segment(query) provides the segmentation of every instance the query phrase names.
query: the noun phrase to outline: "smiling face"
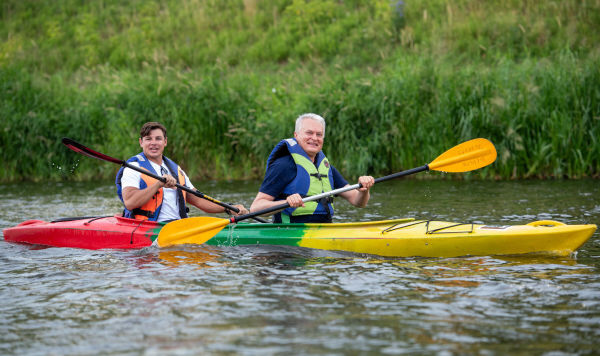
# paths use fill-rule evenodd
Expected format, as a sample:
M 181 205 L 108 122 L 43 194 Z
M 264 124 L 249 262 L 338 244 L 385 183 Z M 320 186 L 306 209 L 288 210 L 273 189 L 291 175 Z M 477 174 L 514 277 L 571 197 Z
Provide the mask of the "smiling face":
M 318 153 L 322 150 L 324 135 L 324 130 L 323 125 L 319 122 L 311 118 L 307 118 L 302 121 L 300 130 L 295 132 L 294 136 L 302 148 L 313 161 Z
M 139 139 L 140 146 L 142 147 L 144 153 L 148 159 L 158 164 L 162 164 L 162 155 L 165 148 L 167 144 L 167 139 L 161 129 L 158 128 L 151 130 L 149 134 Z

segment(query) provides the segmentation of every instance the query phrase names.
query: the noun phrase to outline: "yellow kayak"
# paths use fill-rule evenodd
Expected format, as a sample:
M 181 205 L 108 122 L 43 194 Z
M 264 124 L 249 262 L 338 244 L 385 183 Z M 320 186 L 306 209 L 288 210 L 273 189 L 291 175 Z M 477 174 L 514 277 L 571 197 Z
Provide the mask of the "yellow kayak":
M 531 222 L 525 225 L 510 225 L 498 226 L 409 219 L 398 219 L 369 222 L 318 224 L 230 224 L 205 243 L 212 245 L 228 246 L 237 245 L 278 245 L 297 246 L 317 249 L 343 251 L 391 257 L 408 257 L 412 256 L 435 257 L 448 257 L 478 255 L 545 254 L 560 256 L 567 256 L 584 244 L 593 234 L 597 228 L 594 224 L 578 225 L 567 225 L 560 222 L 548 220 Z

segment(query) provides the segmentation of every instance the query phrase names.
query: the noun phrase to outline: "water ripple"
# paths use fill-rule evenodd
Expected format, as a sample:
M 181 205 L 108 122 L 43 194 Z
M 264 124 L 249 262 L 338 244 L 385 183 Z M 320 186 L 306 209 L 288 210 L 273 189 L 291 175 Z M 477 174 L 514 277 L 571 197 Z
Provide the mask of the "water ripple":
M 125 355 L 270 354 L 434 354 L 445 355 L 480 354 L 594 354 L 600 330 L 600 240 L 597 232 L 575 257 L 509 256 L 450 258 L 380 258 L 339 252 L 277 247 L 185 247 L 161 250 L 148 248 L 137 251 L 97 251 L 17 245 L 0 241 L 0 314 L 5 322 L 0 325 L 0 353 L 46 355 L 121 354 Z M 384 218 L 405 217 L 445 219 L 452 221 L 498 224 L 524 223 L 545 218 L 569 223 L 600 222 L 600 197 L 597 182 L 534 182 L 406 181 L 384 184 L 373 189 L 372 209 L 352 209 L 346 203 L 336 201 L 337 221 L 362 221 Z M 50 184 L 3 186 L 0 195 L 3 206 L 0 228 L 11 226 L 27 218 L 48 219 L 77 215 L 110 215 L 120 210 L 110 183 L 55 185 Z M 248 205 L 255 194 L 253 184 L 232 185 L 211 183 L 207 186 L 216 196 Z

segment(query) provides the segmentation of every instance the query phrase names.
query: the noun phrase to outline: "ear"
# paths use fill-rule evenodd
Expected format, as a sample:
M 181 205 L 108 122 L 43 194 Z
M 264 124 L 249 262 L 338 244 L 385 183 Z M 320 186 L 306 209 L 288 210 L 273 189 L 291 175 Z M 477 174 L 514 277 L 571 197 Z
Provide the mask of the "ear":
M 298 140 L 298 136 L 297 132 L 294 131 L 294 137 L 297 141 Z
M 165 136 L 164 143 L 165 148 L 167 145 L 167 139 Z
M 141 148 L 142 146 L 142 138 L 139 138 L 139 144 Z

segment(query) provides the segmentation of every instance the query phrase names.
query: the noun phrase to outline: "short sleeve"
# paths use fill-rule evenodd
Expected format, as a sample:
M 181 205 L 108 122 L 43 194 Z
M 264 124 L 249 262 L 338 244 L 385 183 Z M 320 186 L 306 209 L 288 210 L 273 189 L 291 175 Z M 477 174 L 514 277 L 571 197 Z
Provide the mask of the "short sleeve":
M 277 199 L 281 195 L 282 195 L 285 188 L 296 176 L 296 165 L 291 156 L 287 155 L 277 159 L 271 164 L 269 166 L 265 174 L 265 177 L 259 190 L 261 192 L 269 195 Z
M 140 186 L 141 173 L 130 168 L 125 167 L 127 168 L 124 168 L 123 173 L 121 180 L 121 184 L 122 188 L 129 187 L 139 188 Z M 129 164 L 139 167 L 139 164 L 136 162 L 132 162 Z
M 335 167 L 332 166 L 331 169 L 332 169 L 333 183 L 333 189 L 338 189 L 348 185 L 348 183 Z

